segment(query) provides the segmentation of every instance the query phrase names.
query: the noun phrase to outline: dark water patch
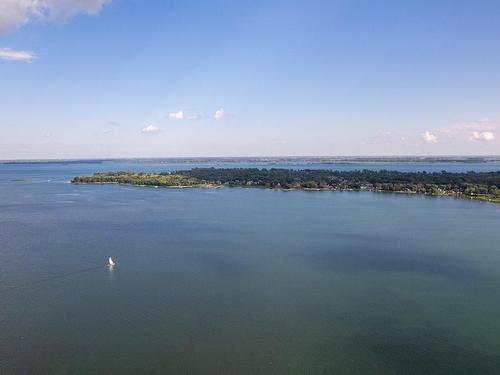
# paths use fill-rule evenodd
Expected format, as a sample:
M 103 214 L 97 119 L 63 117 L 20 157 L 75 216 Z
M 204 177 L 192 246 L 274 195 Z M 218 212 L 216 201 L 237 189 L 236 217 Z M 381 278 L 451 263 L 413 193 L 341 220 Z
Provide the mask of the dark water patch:
M 9 374 L 68 374 L 75 373 L 75 365 L 79 357 L 83 351 L 83 348 L 73 340 L 69 340 L 28 336 L 20 336 L 15 339 L 5 351 L 0 346 L 0 374 Z M 8 359 L 4 363 L 1 358 Z
M 430 325 L 411 326 L 394 324 L 393 321 L 387 320 L 383 321 L 374 321 L 372 327 L 364 332 L 354 337 L 353 344 L 357 350 L 363 349 L 376 356 L 386 367 L 386 374 L 401 374 L 416 375 L 431 374 L 438 375 L 442 374 L 467 375 L 476 374 L 491 375 L 500 373 L 500 355 L 484 352 L 474 348 L 474 343 L 460 342 L 452 332 Z
M 367 246 L 345 246 L 340 248 L 320 249 L 301 253 L 301 257 L 307 260 L 316 267 L 340 273 L 392 272 L 402 272 L 426 274 L 456 279 L 469 280 L 479 277 L 478 273 L 472 268 L 468 261 L 457 256 L 433 253 L 419 252 L 401 249 L 396 249 Z
M 217 274 L 219 276 L 234 278 L 249 274 L 251 271 L 250 265 L 243 260 L 242 257 L 236 257 L 229 254 L 212 250 L 201 250 L 197 251 L 188 251 L 177 257 L 179 259 L 205 271 Z

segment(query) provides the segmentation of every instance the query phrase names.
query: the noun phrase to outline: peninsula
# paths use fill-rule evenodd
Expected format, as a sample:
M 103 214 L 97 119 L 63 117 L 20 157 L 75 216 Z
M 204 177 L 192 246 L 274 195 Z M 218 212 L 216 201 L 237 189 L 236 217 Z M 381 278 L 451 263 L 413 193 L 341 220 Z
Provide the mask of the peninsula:
M 429 195 L 438 196 L 453 196 L 500 203 L 500 171 L 490 172 L 475 172 L 453 173 L 444 171 L 431 173 L 423 172 L 403 172 L 383 170 L 377 171 L 368 170 L 352 171 L 274 169 L 242 168 L 195 168 L 190 170 L 184 170 L 173 172 L 148 173 L 123 171 L 117 172 L 99 172 L 89 176 L 79 176 L 72 179 L 72 183 L 81 184 L 85 183 L 104 184 L 127 184 L 145 186 L 168 187 L 254 187 L 289 190 L 295 189 L 310 190 L 357 191 L 385 192 Z

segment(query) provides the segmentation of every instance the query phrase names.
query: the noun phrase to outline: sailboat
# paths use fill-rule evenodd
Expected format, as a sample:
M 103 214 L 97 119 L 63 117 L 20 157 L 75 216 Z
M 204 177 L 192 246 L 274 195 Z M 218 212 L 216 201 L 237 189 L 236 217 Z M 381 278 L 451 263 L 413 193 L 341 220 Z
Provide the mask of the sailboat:
M 109 257 L 108 262 L 108 266 L 111 267 L 115 265 L 115 264 L 111 257 Z

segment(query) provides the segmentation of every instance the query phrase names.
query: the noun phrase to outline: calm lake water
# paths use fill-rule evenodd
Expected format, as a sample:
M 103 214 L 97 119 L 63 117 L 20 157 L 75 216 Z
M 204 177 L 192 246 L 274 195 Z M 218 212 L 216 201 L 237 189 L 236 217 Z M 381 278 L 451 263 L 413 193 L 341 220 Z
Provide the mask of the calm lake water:
M 412 374 L 500 374 L 500 205 L 458 199 L 369 193 L 281 191 L 236 188 L 212 189 L 162 189 L 107 185 L 70 185 L 71 176 L 107 170 L 164 170 L 187 169 L 194 165 L 108 164 L 42 164 L 0 165 L 0 373 L 5 374 L 135 374 Z M 333 169 L 464 170 L 500 170 L 500 164 L 435 164 L 314 165 Z M 117 264 L 112 271 L 104 266 L 111 255 Z

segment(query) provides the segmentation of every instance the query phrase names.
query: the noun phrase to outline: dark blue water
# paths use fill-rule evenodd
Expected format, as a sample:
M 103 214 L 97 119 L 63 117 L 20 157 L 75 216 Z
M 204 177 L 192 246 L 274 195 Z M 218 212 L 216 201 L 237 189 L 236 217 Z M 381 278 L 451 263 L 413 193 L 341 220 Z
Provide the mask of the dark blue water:
M 191 166 L 122 164 L 58 164 L 0 165 L 0 373 L 30 373 L 71 374 L 77 373 L 284 374 L 500 374 L 500 205 L 458 199 L 366 193 L 279 191 L 256 189 L 161 189 L 108 185 L 73 185 L 67 182 L 72 176 L 102 170 L 175 170 Z M 112 271 L 103 265 L 111 255 L 117 264 Z M 453 164 L 453 168 L 474 169 L 477 165 Z M 394 165 L 399 171 L 412 165 Z M 344 168 L 360 169 L 356 164 Z

